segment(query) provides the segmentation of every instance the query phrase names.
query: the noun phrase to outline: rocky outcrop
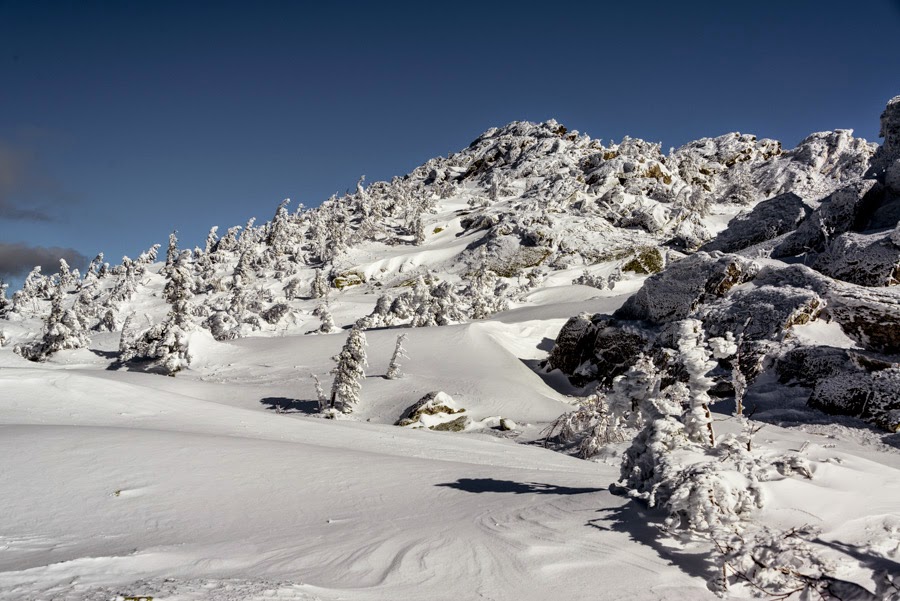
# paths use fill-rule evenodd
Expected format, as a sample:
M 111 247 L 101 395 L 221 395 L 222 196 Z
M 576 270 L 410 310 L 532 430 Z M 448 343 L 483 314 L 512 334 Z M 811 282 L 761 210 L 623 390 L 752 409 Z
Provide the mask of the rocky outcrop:
M 752 279 L 758 271 L 758 265 L 740 256 L 717 253 L 699 252 L 670 265 L 668 269 L 648 279 L 639 291 L 629 298 L 615 314 L 616 319 L 641 320 L 659 324 L 686 318 L 697 306 L 709 299 L 723 296 L 734 286 Z
M 794 256 L 813 251 L 820 252 L 824 250 L 829 241 L 848 231 L 860 231 L 864 229 L 872 215 L 884 199 L 884 188 L 874 180 L 858 180 L 832 193 L 823 200 L 820 206 L 800 224 L 796 230 L 774 249 L 773 256 L 781 258 Z
M 864 234 L 849 232 L 840 236 L 831 243 L 826 251 L 818 256 L 813 266 L 817 271 L 834 278 L 863 286 L 874 287 L 900 285 L 900 246 L 892 241 L 892 232 L 883 232 L 875 234 Z
M 853 373 L 844 373 L 821 379 L 815 382 L 808 404 L 829 413 L 858 417 L 872 422 L 886 430 L 893 432 L 900 430 L 900 368 L 892 367 L 872 373 L 861 371 Z
M 637 324 L 625 322 L 602 314 L 591 316 L 583 314 L 569 319 L 560 332 L 547 362 L 547 369 L 559 369 L 569 376 L 574 384 L 579 385 L 594 381 L 603 386 L 609 385 L 615 377 L 625 372 L 635 361 L 639 354 L 648 350 L 651 344 L 652 335 Z
M 432 429 L 457 431 L 463 429 L 468 420 L 465 416 L 452 417 L 457 414 L 462 413 L 466 410 L 459 407 L 449 395 L 441 391 L 434 391 L 425 395 L 405 411 L 395 425 L 416 428 L 426 427 Z M 450 423 L 457 424 L 453 426 L 442 426 Z M 460 424 L 464 425 L 460 428 L 455 427 Z
M 878 352 L 890 354 L 900 354 L 900 288 L 867 288 L 846 286 L 837 288 L 826 297 L 829 313 L 840 325 L 843 331 L 863 347 Z
M 812 211 L 797 194 L 789 192 L 761 202 L 750 211 L 739 215 L 730 222 L 727 229 L 721 233 L 712 241 L 703 246 L 701 250 L 708 251 L 735 252 L 772 239 L 794 230 Z

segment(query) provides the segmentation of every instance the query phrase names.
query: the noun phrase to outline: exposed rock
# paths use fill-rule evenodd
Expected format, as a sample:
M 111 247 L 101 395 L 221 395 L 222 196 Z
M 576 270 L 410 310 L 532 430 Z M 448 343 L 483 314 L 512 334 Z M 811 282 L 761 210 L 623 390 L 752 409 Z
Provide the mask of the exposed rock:
M 593 322 L 588 314 L 581 314 L 569 318 L 562 328 L 557 336 L 553 347 L 548 358 L 548 369 L 560 369 L 563 373 L 570 374 L 574 373 L 575 369 L 589 357 L 593 347 L 594 335 L 590 340 L 586 340 L 588 333 L 594 334 Z
M 517 428 L 517 424 L 512 420 L 505 418 L 501 418 L 499 424 L 498 429 L 501 431 L 512 431 Z
M 444 431 L 457 432 L 465 430 L 471 420 L 466 416 L 460 416 L 450 421 L 444 422 L 429 427 L 429 429 L 436 431 Z
M 399 426 L 408 426 L 415 425 L 429 427 L 436 426 L 448 421 L 448 417 L 466 411 L 459 407 L 449 395 L 441 391 L 435 391 L 427 394 L 407 409 L 395 424 Z
M 618 319 L 643 320 L 658 324 L 683 319 L 689 315 L 699 304 L 710 298 L 722 296 L 734 286 L 752 279 L 758 271 L 758 265 L 738 255 L 726 255 L 716 252 L 711 253 L 699 252 L 672 264 L 664 271 L 648 279 L 637 293 L 628 299 L 614 315 Z
M 631 259 L 625 262 L 621 267 L 622 271 L 640 274 L 653 274 L 661 272 L 665 266 L 664 259 L 658 248 L 648 246 L 639 248 Z
M 715 239 L 703 246 L 701 250 L 708 251 L 735 252 L 762 242 L 773 239 L 781 235 L 794 230 L 812 211 L 795 193 L 786 193 L 758 203 L 750 212 L 739 214 L 729 224 L 727 229 L 718 235 Z
M 874 180 L 858 180 L 836 191 L 823 200 L 822 204 L 800 224 L 798 228 L 775 249 L 773 256 L 780 257 L 796 256 L 811 251 L 822 252 L 830 240 L 848 231 L 862 231 L 874 212 L 884 199 L 884 188 Z
M 865 348 L 879 352 L 890 354 L 900 353 L 900 291 L 897 287 L 887 288 L 869 288 L 844 286 L 835 290 L 825 298 L 829 306 L 828 312 L 840 325 L 844 332 Z
M 892 367 L 870 374 L 862 371 L 850 374 L 842 374 L 822 379 L 816 382 L 809 400 L 809 404 L 826 412 L 859 417 L 875 423 L 884 429 L 894 432 L 900 430 L 900 368 Z
M 575 385 L 595 381 L 602 385 L 609 385 L 615 377 L 625 372 L 636 361 L 639 354 L 648 349 L 650 336 L 635 324 L 629 324 L 598 313 L 589 319 L 586 314 L 571 318 L 559 333 L 548 362 L 548 369 L 557 368 L 568 375 Z
M 900 158 L 900 96 L 894 96 L 887 104 L 885 109 L 880 118 L 880 136 L 885 139 L 879 151 L 879 159 L 883 164 L 887 165 L 892 163 Z
M 900 247 L 891 241 L 891 232 L 884 232 L 876 234 L 863 234 L 848 232 L 840 236 L 831 243 L 826 251 L 818 256 L 813 268 L 822 273 L 837 279 L 864 286 L 890 286 L 900 284 Z
M 791 349 L 775 359 L 775 368 L 779 381 L 785 384 L 793 384 L 811 388 L 819 381 L 848 374 L 869 374 L 892 367 L 896 365 L 883 356 L 866 351 L 825 346 L 801 346 Z
M 742 333 L 745 340 L 751 341 L 766 340 L 780 340 L 791 327 L 804 324 L 818 317 L 825 304 L 822 298 L 812 290 L 791 286 L 756 285 L 755 281 L 753 285 L 735 290 L 726 297 L 715 301 L 702 309 L 700 313 L 706 330 L 710 336 L 723 336 L 727 333 Z

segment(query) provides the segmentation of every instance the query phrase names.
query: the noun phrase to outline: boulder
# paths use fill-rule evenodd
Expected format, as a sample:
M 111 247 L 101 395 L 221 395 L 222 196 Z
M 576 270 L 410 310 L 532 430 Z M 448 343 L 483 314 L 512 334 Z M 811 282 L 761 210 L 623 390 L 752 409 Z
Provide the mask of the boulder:
M 864 229 L 875 211 L 884 201 L 884 188 L 876 180 L 869 179 L 855 181 L 837 190 L 824 199 L 819 207 L 802 222 L 797 229 L 774 249 L 773 257 L 792 257 L 812 251 L 819 252 L 823 251 L 831 239 L 849 231 L 860 231 Z
M 558 369 L 567 375 L 575 385 L 582 385 L 595 380 L 601 385 L 610 385 L 613 379 L 626 371 L 636 361 L 639 354 L 646 351 L 650 345 L 652 336 L 636 324 L 632 324 L 615 319 L 607 315 L 598 314 L 591 317 L 583 314 L 569 319 L 562 329 L 550 354 L 547 364 L 547 369 Z
M 840 374 L 817 381 L 808 402 L 812 406 L 829 413 L 855 416 L 874 423 L 882 428 L 892 432 L 900 431 L 900 367 L 893 367 L 869 374 L 861 372 L 850 374 Z
M 686 318 L 699 304 L 707 300 L 725 295 L 732 287 L 752 279 L 759 270 L 759 266 L 746 258 L 730 254 L 698 252 L 669 266 L 666 270 L 649 278 L 638 292 L 631 296 L 614 315 L 617 319 L 640 320 L 661 324 Z
M 867 349 L 888 354 L 900 354 L 900 291 L 899 287 L 883 288 L 867 288 L 856 286 L 844 286 L 834 290 L 826 296 L 828 312 L 846 334 Z
M 402 426 L 428 427 L 434 429 L 444 423 L 458 420 L 450 416 L 464 412 L 466 410 L 459 407 L 449 395 L 441 391 L 433 391 L 424 396 L 411 406 L 405 410 L 395 425 Z
M 848 232 L 840 236 L 831 243 L 826 251 L 818 256 L 813 266 L 817 271 L 834 278 L 863 286 L 875 287 L 880 286 L 890 286 L 900 284 L 900 245 L 895 244 L 891 238 L 892 231 L 875 234 L 863 234 Z
M 758 203 L 751 211 L 736 216 L 728 225 L 727 229 L 720 233 L 715 239 L 703 246 L 701 250 L 708 251 L 735 252 L 772 239 L 794 230 L 813 211 L 795 193 L 786 193 Z

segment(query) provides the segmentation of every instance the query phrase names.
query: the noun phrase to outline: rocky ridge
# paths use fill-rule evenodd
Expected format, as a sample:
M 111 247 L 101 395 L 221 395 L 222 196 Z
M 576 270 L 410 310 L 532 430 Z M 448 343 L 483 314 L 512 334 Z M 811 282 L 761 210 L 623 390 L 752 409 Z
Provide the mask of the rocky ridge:
M 560 369 L 579 385 L 593 382 L 607 387 L 645 354 L 674 380 L 684 380 L 684 368 L 677 353 L 677 323 L 688 318 L 701 320 L 707 336 L 738 340 L 739 350 L 733 357 L 718 360 L 717 387 L 723 396 L 734 395 L 735 366 L 747 383 L 776 381 L 808 390 L 808 404 L 826 412 L 862 418 L 890 431 L 900 431 L 900 237 L 896 213 L 900 195 L 900 182 L 892 174 L 900 168 L 900 96 L 890 100 L 881 120 L 885 143 L 869 158 L 869 164 L 819 200 L 804 199 L 803 190 L 789 189 L 763 201 L 734 220 L 698 252 L 673 263 L 651 278 L 612 315 L 581 315 L 571 318 L 562 330 L 546 364 L 549 369 Z

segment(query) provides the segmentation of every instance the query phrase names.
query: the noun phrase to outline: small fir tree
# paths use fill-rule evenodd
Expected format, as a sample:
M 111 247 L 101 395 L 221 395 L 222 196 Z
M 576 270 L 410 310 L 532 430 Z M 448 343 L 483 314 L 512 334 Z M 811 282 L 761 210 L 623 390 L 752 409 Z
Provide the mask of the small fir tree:
M 330 401 L 330 408 L 347 413 L 351 412 L 360 399 L 361 379 L 365 377 L 364 369 L 367 365 L 366 351 L 367 341 L 364 333 L 361 329 L 353 327 L 340 354 L 336 357 L 337 365 L 332 371 L 335 377 L 333 383 Z
M 385 377 L 390 380 L 396 379 L 402 376 L 400 369 L 400 360 L 409 357 L 404 348 L 402 343 L 407 339 L 407 334 L 400 334 L 397 338 L 394 351 L 390 360 L 389 366 Z

